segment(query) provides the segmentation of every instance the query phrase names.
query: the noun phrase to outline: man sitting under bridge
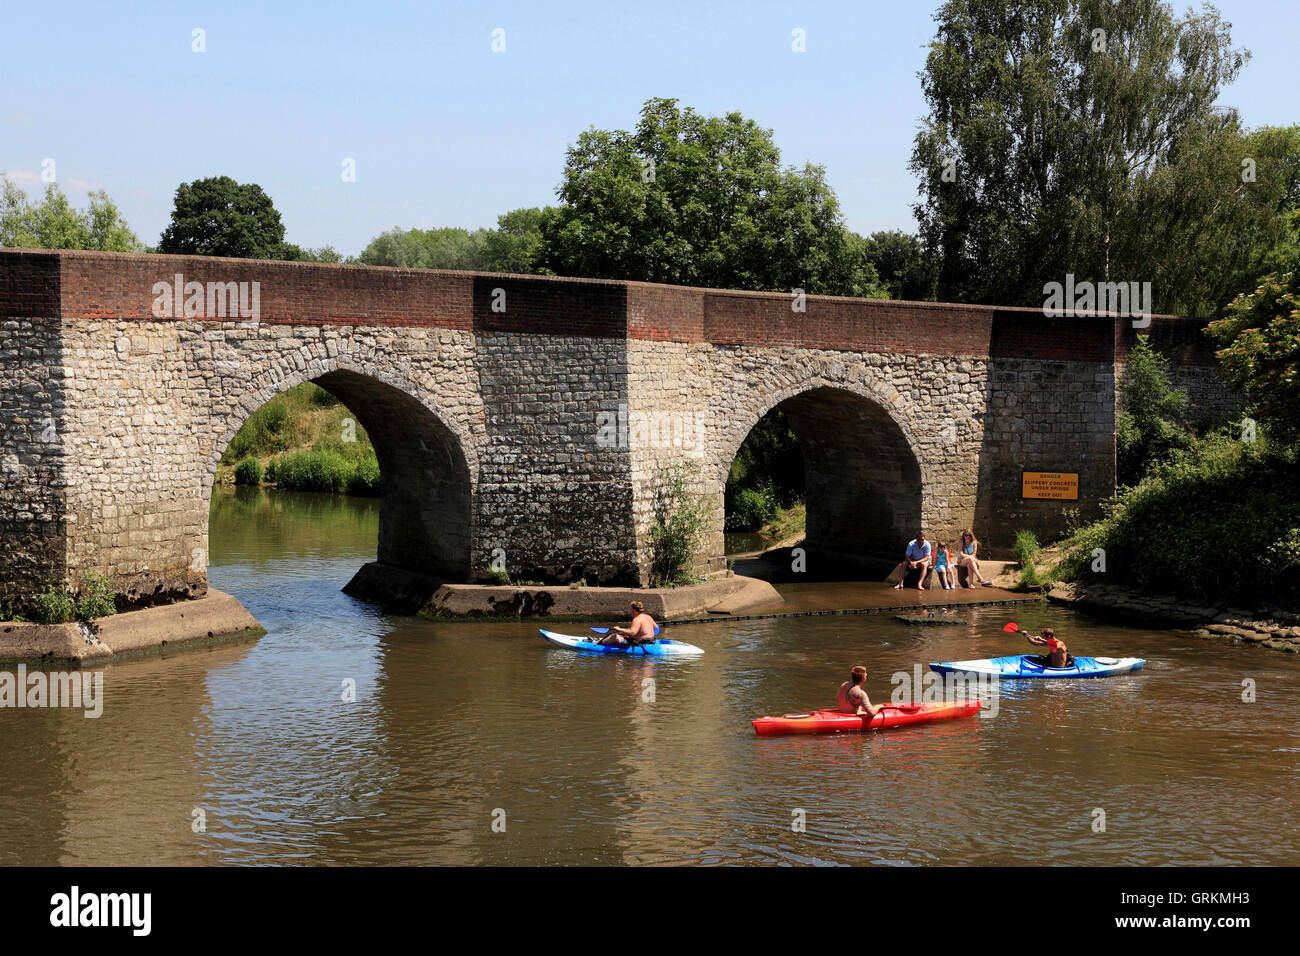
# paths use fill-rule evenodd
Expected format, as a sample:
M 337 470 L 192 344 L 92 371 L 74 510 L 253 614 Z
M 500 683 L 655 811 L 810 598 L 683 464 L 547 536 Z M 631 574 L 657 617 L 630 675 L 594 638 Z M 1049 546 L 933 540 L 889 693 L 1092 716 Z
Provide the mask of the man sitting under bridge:
M 919 569 L 919 576 L 916 587 L 920 590 L 925 590 L 925 581 L 930 569 L 932 546 L 925 538 L 922 530 L 907 546 L 903 562 L 899 565 L 900 577 L 894 589 L 902 589 L 909 572 L 914 569 Z

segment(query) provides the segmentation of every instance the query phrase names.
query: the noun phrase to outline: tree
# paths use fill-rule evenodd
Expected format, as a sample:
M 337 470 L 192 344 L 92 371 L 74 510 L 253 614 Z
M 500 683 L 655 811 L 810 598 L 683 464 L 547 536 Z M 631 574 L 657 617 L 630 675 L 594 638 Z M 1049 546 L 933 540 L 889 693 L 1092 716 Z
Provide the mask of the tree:
M 895 230 L 875 232 L 865 239 L 866 255 L 892 299 L 920 301 L 933 301 L 935 278 L 930 260 L 920 238 Z
M 479 229 L 472 232 L 456 227 L 426 230 L 394 228 L 375 238 L 358 257 L 362 264 L 418 268 L 469 270 L 483 270 L 485 265 L 484 249 L 487 229 Z
M 1172 180 L 1186 179 L 1195 168 L 1195 143 L 1210 141 L 1236 125 L 1236 115 L 1214 107 L 1220 90 L 1235 79 L 1249 54 L 1231 47 L 1229 27 L 1211 5 L 1177 19 L 1163 0 L 948 0 L 936 15 L 938 27 L 921 80 L 931 113 L 916 138 L 910 167 L 921 177 L 921 201 L 914 207 L 926 246 L 937 257 L 939 297 L 969 301 L 1041 305 L 1043 284 L 1071 272 L 1094 281 L 1147 281 L 1159 262 L 1185 249 L 1200 223 L 1194 209 L 1172 210 L 1157 200 L 1159 190 L 1137 195 L 1148 179 L 1185 159 L 1188 163 Z M 1158 307 L 1171 308 L 1177 301 L 1177 285 L 1152 285 Z M 1168 252 L 1154 239 L 1167 227 L 1187 230 Z M 1135 222 L 1144 241 L 1121 241 Z M 1215 183 L 1221 192 L 1241 183 L 1235 175 L 1231 183 Z M 1140 216 L 1154 217 L 1154 230 L 1143 227 Z
M 1300 441 L 1300 261 L 1290 271 L 1262 277 L 1255 291 L 1237 297 L 1228 307 L 1224 318 L 1210 324 L 1208 332 L 1224 347 L 1219 351 L 1221 371 L 1226 382 L 1248 396 L 1253 414 L 1269 424 L 1272 434 L 1285 444 Z
M 171 221 L 162 234 L 158 247 L 160 253 L 269 259 L 282 259 L 290 252 L 284 245 L 285 227 L 269 196 L 256 184 L 240 184 L 225 175 L 181 184 L 176 190 Z
M 1180 423 L 1187 409 L 1187 393 L 1175 386 L 1169 361 L 1151 346 L 1148 335 L 1139 335 L 1130 352 L 1120 387 L 1123 409 L 1117 421 L 1117 482 L 1122 485 L 1135 485 L 1153 463 L 1167 459 L 1174 450 L 1190 447 L 1191 435 Z
M 46 186 L 43 200 L 35 205 L 30 203 L 24 191 L 7 179 L 3 179 L 3 191 L 0 195 L 0 246 L 57 249 L 85 249 L 126 252 L 144 250 L 142 245 L 126 223 L 117 207 L 103 190 L 90 191 L 88 208 L 84 213 L 73 209 L 59 187 L 52 182 Z
M 553 207 L 517 208 L 498 217 L 498 228 L 485 234 L 483 251 L 484 267 L 487 271 L 525 274 L 538 272 L 541 268 L 537 262 L 542 246 L 542 237 L 545 224 L 556 212 Z
M 562 205 L 544 224 L 540 265 L 558 274 L 774 291 L 801 288 L 812 294 L 884 295 L 863 248 L 844 227 L 837 202 L 821 167 L 783 168 L 771 133 L 735 111 L 722 117 L 705 117 L 669 98 L 647 100 L 634 131 L 589 129 L 568 151 L 563 179 L 557 190 Z

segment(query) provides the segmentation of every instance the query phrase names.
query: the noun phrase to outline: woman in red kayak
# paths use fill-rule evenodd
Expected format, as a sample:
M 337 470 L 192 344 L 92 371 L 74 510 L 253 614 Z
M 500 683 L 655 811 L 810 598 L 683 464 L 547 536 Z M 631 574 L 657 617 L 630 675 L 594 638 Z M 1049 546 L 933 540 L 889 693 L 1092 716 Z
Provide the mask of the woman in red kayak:
M 870 701 L 865 691 L 861 686 L 867 673 L 865 667 L 859 665 L 853 667 L 851 671 L 850 680 L 841 684 L 837 693 L 837 708 L 840 713 L 849 714 L 868 714 L 874 717 L 880 710 L 882 706 L 873 706 Z
M 1048 648 L 1045 665 L 1053 667 L 1066 667 L 1070 659 L 1068 649 L 1064 642 L 1059 640 L 1055 637 L 1054 630 L 1050 628 L 1045 628 L 1041 635 L 1025 635 L 1031 643 Z

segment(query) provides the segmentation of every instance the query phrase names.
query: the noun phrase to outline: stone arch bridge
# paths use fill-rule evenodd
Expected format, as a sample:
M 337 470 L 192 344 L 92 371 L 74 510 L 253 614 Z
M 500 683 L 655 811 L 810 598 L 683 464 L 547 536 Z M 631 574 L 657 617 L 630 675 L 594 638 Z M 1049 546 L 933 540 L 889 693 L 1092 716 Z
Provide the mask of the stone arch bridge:
M 751 428 L 773 407 L 785 411 L 806 456 L 809 571 L 850 559 L 897 554 L 918 528 L 944 539 L 971 525 L 993 549 L 1005 549 L 1021 526 L 1051 534 L 1068 506 L 1088 509 L 1114 492 L 1116 372 L 1135 334 L 1128 319 L 1046 317 L 1038 310 L 809 296 L 800 312 L 793 296 L 620 282 L 158 255 L 0 250 L 0 591 L 19 596 L 94 571 L 112 577 L 132 602 L 149 603 L 204 591 L 208 517 L 217 460 L 247 417 L 273 395 L 312 380 L 348 404 L 371 436 L 380 460 L 382 494 L 378 570 L 472 581 L 485 578 L 495 554 L 514 577 L 645 586 L 651 577 L 651 534 L 666 472 L 682 459 L 719 518 L 707 547 L 710 567 L 722 567 L 722 493 L 730 462 Z M 1149 330 L 1207 402 L 1220 400 L 1198 321 L 1158 317 Z M 1023 471 L 1077 473 L 1079 501 L 1023 500 Z

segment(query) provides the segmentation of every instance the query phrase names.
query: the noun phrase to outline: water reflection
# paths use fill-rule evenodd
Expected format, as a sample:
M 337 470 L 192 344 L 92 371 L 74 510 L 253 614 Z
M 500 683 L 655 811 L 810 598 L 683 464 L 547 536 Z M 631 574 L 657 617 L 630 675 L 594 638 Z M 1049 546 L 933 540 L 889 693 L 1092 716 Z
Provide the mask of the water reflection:
M 1294 815 L 1300 737 L 1288 698 L 1300 668 L 1295 657 L 1104 625 L 1049 607 L 964 609 L 961 626 L 907 626 L 884 616 L 745 621 L 691 626 L 687 638 L 708 653 L 681 661 L 581 655 L 545 644 L 526 622 L 458 624 L 392 617 L 338 591 L 359 565 L 374 556 L 376 502 L 260 492 L 217 495 L 213 516 L 213 583 L 239 596 L 269 630 L 260 641 L 173 653 L 106 666 L 104 717 L 88 721 L 79 712 L 0 709 L 0 864 L 94 863 L 707 864 L 1300 863 Z M 1103 681 L 1001 684 L 998 715 L 879 734 L 757 739 L 750 719 L 827 704 L 852 664 L 864 663 L 873 700 L 890 697 L 890 675 L 921 662 L 1014 653 L 1021 643 L 1000 629 L 1010 615 L 1029 630 L 1054 625 L 1079 653 L 1147 656 L 1148 670 Z M 1258 701 L 1241 702 L 1242 678 L 1256 681 Z M 1096 808 L 1106 810 L 1106 832 L 1091 828 Z M 791 829 L 796 809 L 806 814 L 806 832 Z M 194 832 L 194 810 L 206 814 L 206 830 Z M 504 812 L 504 833 L 491 825 Z

